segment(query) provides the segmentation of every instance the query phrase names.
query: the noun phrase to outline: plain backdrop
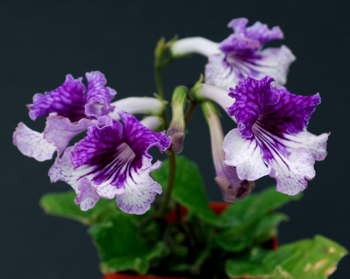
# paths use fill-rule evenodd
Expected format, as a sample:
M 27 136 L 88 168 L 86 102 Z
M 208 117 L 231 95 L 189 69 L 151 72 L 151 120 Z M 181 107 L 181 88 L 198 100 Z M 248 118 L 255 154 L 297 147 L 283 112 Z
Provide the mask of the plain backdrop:
M 231 18 L 246 16 L 253 22 L 259 20 L 272 26 L 279 25 L 285 33 L 284 44 L 291 48 L 297 58 L 290 71 L 287 87 L 293 92 L 307 95 L 320 92 L 322 101 L 310 124 L 310 131 L 315 133 L 332 132 L 329 142 L 329 154 L 325 162 L 316 163 L 317 177 L 309 185 L 302 200 L 287 206 L 282 210 L 290 216 L 290 221 L 281 226 L 279 240 L 283 243 L 320 234 L 333 239 L 350 248 L 349 212 L 350 208 L 349 167 L 349 55 L 348 7 L 345 1 L 263 1 L 259 0 L 227 1 L 63 1 L 10 1 L 0 0 L 0 32 L 1 148 L 1 278 L 72 279 L 80 278 L 91 279 L 101 278 L 96 251 L 90 240 L 85 227 L 75 222 L 45 215 L 38 205 L 40 196 L 48 192 L 69 190 L 69 186 L 62 183 L 50 184 L 46 173 L 51 162 L 39 163 L 20 154 L 12 144 L 11 135 L 17 123 L 22 120 L 32 128 L 43 129 L 43 121 L 31 122 L 24 106 L 31 102 L 32 94 L 55 88 L 63 82 L 66 72 L 78 76 L 92 70 L 101 70 L 106 74 L 110 85 L 118 91 L 118 97 L 151 95 L 154 91 L 152 62 L 154 45 L 162 35 L 169 39 L 175 36 L 202 36 L 221 42 L 231 31 L 225 27 Z M 199 110 L 190 125 L 184 153 L 200 164 L 211 198 L 219 200 L 221 195 L 213 181 L 214 173 L 211 160 L 207 128 Z M 203 70 L 206 59 L 197 55 L 174 63 L 165 73 L 168 93 L 176 84 L 192 84 Z M 345 258 L 341 263 L 338 271 L 332 278 L 350 278 L 349 258 Z M 257 191 L 273 182 L 269 178 L 258 182 Z M 225 120 L 226 131 L 232 126 L 230 121 Z

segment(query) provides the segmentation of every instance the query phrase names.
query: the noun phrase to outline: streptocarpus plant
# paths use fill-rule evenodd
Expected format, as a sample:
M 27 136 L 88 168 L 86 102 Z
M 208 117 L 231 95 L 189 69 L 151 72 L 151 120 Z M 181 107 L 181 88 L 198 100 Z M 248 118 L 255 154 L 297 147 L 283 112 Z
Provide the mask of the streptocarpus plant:
M 74 219 L 86 224 L 100 254 L 102 272 L 109 275 L 118 272 L 204 278 L 293 278 L 317 279 L 326 278 L 335 271 L 337 262 L 346 254 L 346 250 L 335 242 L 320 236 L 282 246 L 272 252 L 267 243 L 276 238 L 278 225 L 287 218 L 275 210 L 287 202 L 300 199 L 300 192 L 306 189 L 309 181 L 315 177 L 314 163 L 325 159 L 328 134 L 314 135 L 307 130 L 308 123 L 320 100 L 319 94 L 304 96 L 291 93 L 285 86 L 289 65 L 296 58 L 287 47 L 263 48 L 264 43 L 284 37 L 280 27 L 270 28 L 259 22 L 247 27 L 248 19 L 238 18 L 228 24 L 235 32 L 219 44 L 200 37 L 159 41 L 155 51 L 155 77 L 157 94 L 153 97 L 135 97 L 113 100 L 117 92 L 108 86 L 104 74 L 97 71 L 86 73 L 86 82 L 69 74 L 62 85 L 48 92 L 35 94 L 32 104 L 28 105 L 30 119 L 46 116 L 46 126 L 43 132 L 33 131 L 23 123 L 19 123 L 13 135 L 13 142 L 23 154 L 39 161 L 55 159 L 48 175 L 52 182 L 63 181 L 71 186 L 72 192 L 45 195 L 40 203 L 48 213 Z M 198 167 L 180 154 L 185 146 L 186 126 L 194 110 L 200 107 L 208 125 L 216 183 L 222 191 L 226 204 L 220 204 L 220 215 L 211 210 L 216 207 L 208 202 Z M 199 53 L 208 57 L 204 76 L 190 88 L 179 86 L 175 88 L 170 102 L 172 114 L 169 118 L 161 73 L 164 66 L 191 53 Z M 268 175 L 276 180 L 276 188 L 252 194 L 258 179 Z M 221 126 L 219 108 L 231 118 L 235 127 L 225 135 Z M 154 160 L 149 151 L 153 147 L 169 155 L 166 161 Z M 142 120 L 137 119 L 138 114 L 145 115 Z M 82 139 L 74 140 L 80 134 Z

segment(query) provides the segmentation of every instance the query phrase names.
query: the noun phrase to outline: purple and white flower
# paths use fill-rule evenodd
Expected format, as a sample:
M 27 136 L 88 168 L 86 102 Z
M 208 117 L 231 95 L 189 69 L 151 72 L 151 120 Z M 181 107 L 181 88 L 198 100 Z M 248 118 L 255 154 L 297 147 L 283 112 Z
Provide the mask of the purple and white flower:
M 225 163 L 237 168 L 238 177 L 243 180 L 253 181 L 268 174 L 277 180 L 277 191 L 290 195 L 294 195 L 304 190 L 307 186 L 309 180 L 313 179 L 315 175 L 314 164 L 316 160 L 324 160 L 327 154 L 326 147 L 329 134 L 325 133 L 318 136 L 312 134 L 306 130 L 309 120 L 321 100 L 319 94 L 308 96 L 300 96 L 290 93 L 287 89 L 274 87 L 272 78 L 266 77 L 261 80 L 256 80 L 252 78 L 248 78 L 240 82 L 235 89 L 231 89 L 229 94 L 234 100 L 233 105 L 228 108 L 228 112 L 236 122 L 238 127 L 230 131 L 225 137 L 223 146 L 225 153 Z
M 187 38 L 178 40 L 172 45 L 171 49 L 173 56 L 178 56 L 185 55 L 189 53 L 198 53 L 207 56 L 209 60 L 205 70 L 205 77 L 206 83 L 212 85 L 226 89 L 233 87 L 241 80 L 247 77 L 252 77 L 256 79 L 260 79 L 266 76 L 270 76 L 274 78 L 276 82 L 282 85 L 286 83 L 286 79 L 290 64 L 296 59 L 288 47 L 284 46 L 276 48 L 269 48 L 263 49 L 264 44 L 274 40 L 283 39 L 283 31 L 278 27 L 274 27 L 270 30 L 267 25 L 257 22 L 247 28 L 248 19 L 244 18 L 238 18 L 231 21 L 228 25 L 235 32 L 219 44 L 200 37 Z
M 105 77 L 100 71 L 86 73 L 87 86 L 82 82 L 82 78 L 74 79 L 73 75 L 67 75 L 63 84 L 57 88 L 43 94 L 39 93 L 35 94 L 33 98 L 33 104 L 28 105 L 29 115 L 32 120 L 36 120 L 38 117 L 47 116 L 46 127 L 42 133 L 37 132 L 30 129 L 23 123 L 19 123 L 13 136 L 13 142 L 24 155 L 35 158 L 39 161 L 50 160 L 56 150 L 60 155 L 74 136 L 84 131 L 90 126 L 95 124 L 99 121 L 104 121 L 104 117 L 113 111 L 114 107 L 109 104 L 116 93 L 113 89 L 105 86 L 107 82 Z
M 93 207 L 99 198 L 116 199 L 117 206 L 125 212 L 133 214 L 143 214 L 148 210 L 156 195 L 162 192 L 161 186 L 151 178 L 150 173 L 161 166 L 160 161 L 152 163 L 152 157 L 148 152 L 150 148 L 155 146 L 164 152 L 170 145 L 170 139 L 163 133 L 155 132 L 145 127 L 133 116 L 127 113 L 120 113 L 120 121 L 113 119 L 111 124 L 102 127 L 92 126 L 88 128 L 87 136 L 80 141 L 71 149 L 67 149 L 63 157 L 54 164 L 49 173 L 52 181 L 62 180 L 72 185 L 77 193 L 76 202 L 80 204 L 83 211 Z M 71 160 L 65 160 L 69 154 Z
M 13 136 L 13 142 L 24 155 L 31 157 L 39 161 L 50 160 L 56 151 L 61 154 L 73 138 L 80 133 L 85 131 L 88 127 L 97 123 L 101 125 L 108 124 L 112 118 L 119 119 L 119 112 L 123 111 L 131 113 L 160 114 L 165 104 L 155 98 L 147 97 L 137 97 L 121 99 L 111 104 L 110 102 L 116 94 L 116 91 L 106 86 L 107 81 L 103 73 L 97 71 L 86 73 L 87 86 L 84 85 L 82 78 L 74 79 L 73 75 L 67 75 L 63 84 L 57 88 L 43 94 L 41 93 L 35 94 L 33 98 L 33 104 L 28 105 L 30 118 L 33 120 L 43 116 L 48 116 L 46 120 L 46 127 L 42 133 L 37 132 L 29 128 L 22 122 L 18 124 Z M 154 126 L 157 119 L 153 118 Z

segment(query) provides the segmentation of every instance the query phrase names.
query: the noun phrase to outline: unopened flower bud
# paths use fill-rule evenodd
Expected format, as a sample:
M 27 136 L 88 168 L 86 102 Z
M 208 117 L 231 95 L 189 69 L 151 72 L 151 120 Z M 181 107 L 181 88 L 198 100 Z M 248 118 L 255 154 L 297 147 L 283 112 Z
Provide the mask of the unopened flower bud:
M 172 119 L 168 129 L 167 134 L 172 140 L 172 147 L 175 153 L 182 153 L 185 134 L 185 127 L 184 110 L 188 89 L 183 86 L 179 86 L 175 88 L 172 98 L 172 104 L 171 102 L 172 111 Z
M 208 124 L 209 128 L 211 143 L 212 150 L 212 154 L 216 175 L 215 180 L 221 190 L 223 194 L 223 199 L 227 202 L 233 202 L 238 199 L 242 199 L 250 193 L 254 186 L 254 182 L 239 179 L 237 172 L 235 167 L 229 166 L 225 164 L 224 160 L 223 139 L 224 137 L 222 128 L 217 109 L 213 103 L 207 101 L 202 104 L 202 109 Z

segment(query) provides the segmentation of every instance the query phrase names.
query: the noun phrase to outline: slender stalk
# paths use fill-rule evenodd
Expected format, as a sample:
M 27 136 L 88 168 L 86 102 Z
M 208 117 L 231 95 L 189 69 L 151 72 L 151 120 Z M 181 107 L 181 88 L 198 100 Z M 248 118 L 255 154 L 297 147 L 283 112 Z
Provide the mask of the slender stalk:
M 175 153 L 171 147 L 168 152 L 169 166 L 169 170 L 167 188 L 159 211 L 161 216 L 165 214 L 169 204 L 172 192 L 174 187 L 176 174 L 176 157 Z
M 164 93 L 164 87 L 162 79 L 162 75 L 161 70 L 162 72 L 162 67 L 157 63 L 155 63 L 154 68 L 154 76 L 156 88 L 157 96 L 161 101 L 163 101 L 165 100 Z M 163 119 L 165 128 L 168 128 L 168 119 L 166 111 L 166 110 L 165 106 L 161 114 L 161 116 Z
M 197 101 L 193 100 L 190 101 L 190 106 L 186 112 L 185 117 L 185 122 L 186 124 L 191 120 L 193 113 L 195 110 L 197 105 Z
M 161 68 L 159 65 L 155 65 L 154 70 L 154 74 L 156 87 L 156 91 L 158 95 L 158 97 L 162 100 L 164 100 L 164 88 L 162 79 Z

